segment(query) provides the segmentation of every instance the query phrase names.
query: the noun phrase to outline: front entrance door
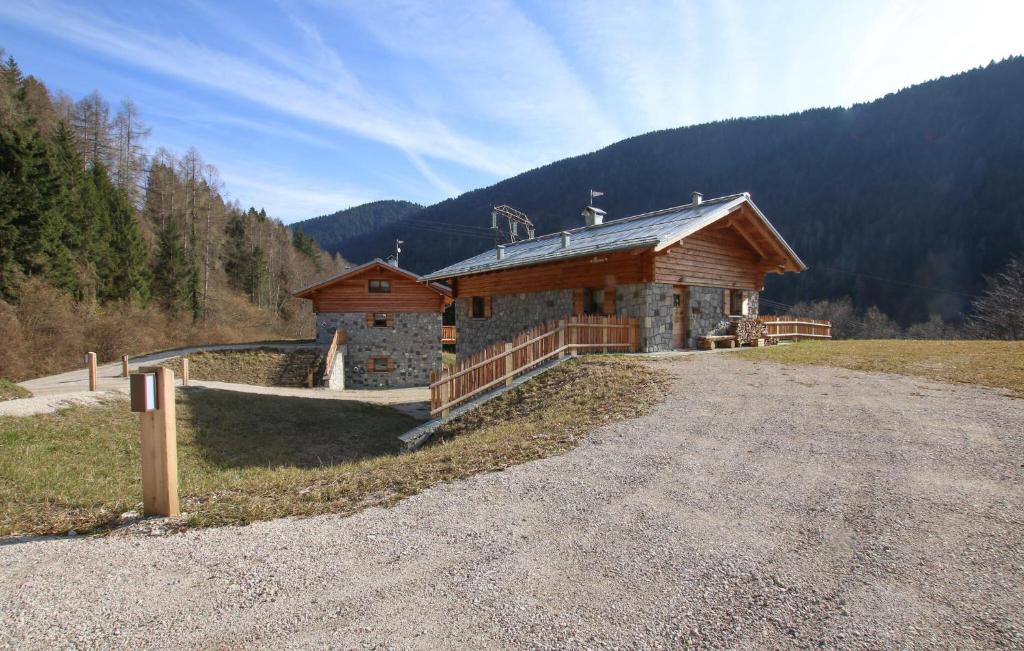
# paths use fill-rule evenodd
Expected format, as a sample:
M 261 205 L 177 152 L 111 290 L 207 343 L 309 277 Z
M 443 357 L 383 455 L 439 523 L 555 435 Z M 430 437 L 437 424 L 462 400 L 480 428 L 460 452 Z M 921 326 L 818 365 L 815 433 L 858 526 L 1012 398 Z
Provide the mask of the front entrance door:
M 675 286 L 673 289 L 673 319 L 672 323 L 673 343 L 673 348 L 682 348 L 686 346 L 686 332 L 688 328 L 687 313 L 687 288 L 684 286 Z

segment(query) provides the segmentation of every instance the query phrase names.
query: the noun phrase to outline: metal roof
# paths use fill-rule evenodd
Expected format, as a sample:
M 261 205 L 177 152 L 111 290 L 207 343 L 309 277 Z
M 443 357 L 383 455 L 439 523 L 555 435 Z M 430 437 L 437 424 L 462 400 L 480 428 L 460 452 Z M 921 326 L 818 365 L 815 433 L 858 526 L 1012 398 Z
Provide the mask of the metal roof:
M 407 277 L 417 282 L 429 280 L 419 276 L 412 272 L 393 265 L 379 258 L 376 258 L 368 262 L 321 281 L 312 284 L 292 292 L 293 296 L 306 299 L 311 292 L 352 276 L 359 274 L 373 267 L 383 268 L 387 271 L 396 273 Z M 440 294 L 451 297 L 451 288 L 436 282 L 432 282 L 428 285 Z
M 421 280 L 438 280 L 520 266 L 544 263 L 596 253 L 650 247 L 663 248 L 730 214 L 744 203 L 749 204 L 770 229 L 801 269 L 806 267 L 753 203 L 746 192 L 704 201 L 605 222 L 599 225 L 576 228 L 568 231 L 569 245 L 563 248 L 561 231 L 532 239 L 505 245 L 503 258 L 499 260 L 493 249 L 426 275 Z

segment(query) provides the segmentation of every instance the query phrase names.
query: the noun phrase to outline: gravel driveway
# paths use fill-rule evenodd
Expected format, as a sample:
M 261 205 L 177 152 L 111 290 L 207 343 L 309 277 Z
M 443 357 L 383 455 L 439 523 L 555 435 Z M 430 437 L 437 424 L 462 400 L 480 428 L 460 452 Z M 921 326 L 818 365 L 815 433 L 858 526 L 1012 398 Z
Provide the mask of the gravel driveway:
M 796 368 L 747 362 L 724 354 L 654 363 L 678 373 L 668 400 L 644 418 L 603 427 L 571 453 L 429 490 L 388 510 L 372 509 L 348 518 L 325 516 L 169 536 L 41 541 L 0 546 L 0 645 L 43 648 L 64 640 L 83 647 L 386 647 L 390 648 L 567 647 L 787 646 L 894 647 L 1024 645 L 1024 402 L 985 389 L 826 368 Z

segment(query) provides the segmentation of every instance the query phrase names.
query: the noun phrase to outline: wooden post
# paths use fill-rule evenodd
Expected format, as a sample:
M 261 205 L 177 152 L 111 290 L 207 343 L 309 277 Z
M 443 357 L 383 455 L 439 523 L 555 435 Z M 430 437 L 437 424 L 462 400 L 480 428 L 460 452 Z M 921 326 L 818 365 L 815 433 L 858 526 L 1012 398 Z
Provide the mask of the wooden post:
M 129 355 L 122 355 L 122 377 L 127 378 L 129 375 Z
M 562 350 L 566 344 L 565 329 L 566 331 L 566 322 L 564 319 L 558 321 L 558 325 L 557 346 L 560 351 L 557 358 L 561 359 L 566 356 L 566 351 Z
M 570 325 L 568 328 L 569 344 L 571 347 L 571 355 L 574 356 L 578 355 L 578 348 L 575 344 L 579 344 L 579 329 L 577 328 L 571 327 L 571 325 L 577 323 L 578 319 L 575 315 L 570 318 Z
M 608 341 L 608 325 L 607 321 L 601 329 L 602 333 L 602 344 L 606 344 L 602 347 L 602 353 L 607 353 L 608 351 L 607 345 Z
M 139 370 L 148 373 L 155 373 L 157 409 L 140 414 L 144 511 L 144 515 L 175 516 L 180 515 L 177 468 L 175 388 L 173 371 L 163 367 L 151 367 Z
M 443 367 L 441 373 L 441 378 L 443 381 L 439 388 L 440 388 L 440 399 L 441 405 L 446 405 L 448 404 L 451 391 L 449 377 L 450 374 L 447 367 Z M 442 409 L 441 414 L 442 418 L 447 418 L 450 414 L 450 409 L 446 406 Z
M 505 358 L 504 371 L 507 376 L 506 383 L 506 387 L 511 387 L 513 383 L 513 379 L 512 375 L 514 368 L 513 354 L 510 352 L 513 347 L 513 342 L 505 342 Z
M 189 372 L 189 357 L 182 357 L 182 386 L 188 386 L 190 377 Z
M 97 357 L 95 352 L 88 352 L 86 356 L 88 371 L 89 391 L 97 391 L 98 386 L 97 369 Z

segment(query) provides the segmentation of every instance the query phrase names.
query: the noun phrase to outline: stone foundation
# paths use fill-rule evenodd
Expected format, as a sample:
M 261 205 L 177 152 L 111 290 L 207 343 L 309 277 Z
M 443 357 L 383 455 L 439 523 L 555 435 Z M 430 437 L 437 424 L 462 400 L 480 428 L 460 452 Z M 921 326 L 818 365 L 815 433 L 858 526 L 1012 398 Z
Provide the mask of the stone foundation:
M 457 329 L 456 351 L 459 358 L 470 355 L 494 343 L 510 341 L 523 331 L 548 321 L 563 319 L 572 314 L 573 304 L 573 290 L 555 290 L 542 292 L 498 295 L 491 298 L 491 317 L 486 319 L 473 319 L 469 312 L 470 297 L 458 298 L 455 304 L 455 318 Z
M 673 286 L 669 284 L 655 283 L 624 284 L 616 287 L 616 315 L 637 317 L 639 321 L 638 333 L 641 352 L 654 352 L 671 350 L 673 338 Z
M 367 326 L 365 313 L 317 313 L 317 341 L 325 345 L 329 344 L 336 328 L 340 327 L 346 331 L 347 337 L 344 353 L 344 388 L 395 388 L 425 386 L 430 384 L 430 372 L 441 369 L 441 313 L 394 313 L 394 327 L 382 328 Z M 370 357 L 389 357 L 393 360 L 394 370 L 389 372 L 372 372 L 368 370 Z

